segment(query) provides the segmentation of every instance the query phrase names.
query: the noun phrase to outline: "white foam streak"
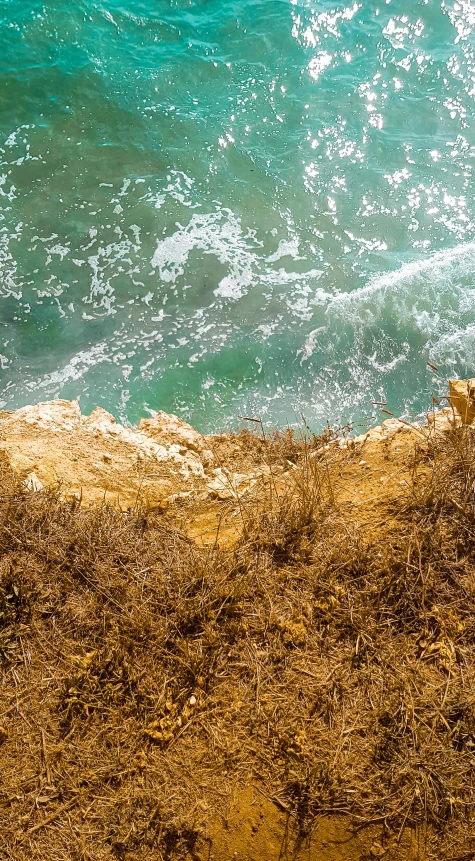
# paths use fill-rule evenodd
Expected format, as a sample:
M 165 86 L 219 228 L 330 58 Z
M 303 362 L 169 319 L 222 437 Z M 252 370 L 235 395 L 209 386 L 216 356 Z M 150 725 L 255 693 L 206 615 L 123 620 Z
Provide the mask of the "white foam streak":
M 194 214 L 186 226 L 178 225 L 179 229 L 170 236 L 158 242 L 151 262 L 163 282 L 175 284 L 178 279 L 186 274 L 186 268 L 191 251 L 196 249 L 213 256 L 228 269 L 213 292 L 215 296 L 236 301 L 243 297 L 254 284 L 280 285 L 297 282 L 308 282 L 321 276 L 321 270 L 312 270 L 303 274 L 289 272 L 281 268 L 277 270 L 271 265 L 285 257 L 300 261 L 298 237 L 292 237 L 281 241 L 276 252 L 264 258 L 258 254 L 263 244 L 257 241 L 253 231 L 244 232 L 239 219 L 228 209 L 212 213 Z
M 446 335 L 441 337 L 439 341 L 433 345 L 430 354 L 430 358 L 433 363 L 447 366 L 456 369 L 457 365 L 464 365 L 469 367 L 473 367 L 475 352 L 475 324 L 469 325 L 464 329 L 458 329 Z
M 457 309 L 460 310 L 460 303 L 464 304 L 467 310 L 472 310 L 471 292 L 461 281 L 469 279 L 475 284 L 475 242 L 458 245 L 451 249 L 437 252 L 426 259 L 411 262 L 392 272 L 372 278 L 364 287 L 348 293 L 339 293 L 328 303 L 327 314 L 341 316 L 350 322 L 363 322 L 361 315 L 364 311 L 364 322 L 374 321 L 380 314 L 383 307 L 389 299 L 394 304 L 401 319 L 417 321 L 418 309 L 435 317 L 436 308 L 447 308 L 447 293 L 457 297 Z M 430 303 L 428 308 L 422 307 Z
M 392 373 L 398 367 L 415 360 L 414 352 L 415 344 L 424 344 L 427 357 L 437 364 L 455 367 L 457 363 L 472 364 L 475 353 L 475 326 L 472 322 L 475 314 L 475 243 L 464 243 L 453 248 L 435 253 L 427 258 L 406 264 L 394 271 L 371 278 L 365 286 L 352 292 L 340 292 L 332 297 L 322 291 L 316 292 L 311 304 L 323 306 L 319 315 L 315 311 L 314 320 L 324 323 L 309 333 L 298 353 L 301 364 L 310 360 L 315 353 L 327 354 L 329 364 L 338 359 L 331 355 L 336 342 L 346 328 L 353 343 L 349 365 L 371 368 L 382 376 Z M 387 333 L 396 330 L 412 342 L 412 348 L 406 340 L 397 344 Z M 378 344 L 376 352 L 368 355 L 365 341 Z M 349 342 L 345 341 L 345 350 L 349 350 Z
M 153 267 L 157 269 L 162 282 L 174 283 L 185 273 L 185 268 L 192 249 L 200 249 L 203 253 L 215 256 L 220 263 L 229 266 L 229 272 L 221 281 L 215 291 L 215 295 L 236 300 L 242 296 L 253 282 L 253 272 L 255 255 L 248 245 L 256 247 L 256 242 L 252 233 L 243 234 L 239 220 L 228 210 L 221 212 L 202 214 L 193 214 L 188 224 L 184 227 L 180 225 L 178 231 L 158 243 L 151 262 Z
M 17 263 L 10 250 L 10 241 L 20 239 L 22 224 L 18 224 L 15 232 L 9 235 L 5 227 L 0 230 L 0 297 L 4 297 L 12 296 L 19 301 L 22 296 L 22 292 L 17 282 Z
M 102 342 L 87 350 L 78 353 L 62 368 L 45 376 L 39 381 L 35 380 L 27 383 L 24 388 L 32 392 L 38 388 L 53 390 L 57 387 L 62 387 L 65 383 L 81 379 L 90 368 L 101 362 L 108 361 L 108 346 L 106 342 Z

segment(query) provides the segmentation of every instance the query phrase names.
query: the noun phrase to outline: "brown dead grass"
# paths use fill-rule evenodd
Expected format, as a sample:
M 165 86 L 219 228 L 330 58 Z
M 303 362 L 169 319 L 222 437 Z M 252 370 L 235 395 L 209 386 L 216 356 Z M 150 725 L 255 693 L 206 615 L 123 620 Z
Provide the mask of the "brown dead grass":
M 358 828 L 377 822 L 394 843 L 407 826 L 428 825 L 431 835 L 427 853 L 452 861 L 473 858 L 475 734 L 475 433 L 467 427 L 428 441 L 412 454 L 412 482 L 387 502 L 387 522 L 369 537 L 358 530 L 349 505 L 339 503 L 333 480 L 344 453 L 319 456 L 323 445 L 278 435 L 263 443 L 271 465 L 283 458 L 296 464 L 294 488 L 283 493 L 271 479 L 267 501 L 241 502 L 242 537 L 232 549 L 194 544 L 171 515 L 137 509 L 125 515 L 105 505 L 89 511 L 61 500 L 60 492 L 27 493 L 4 468 L 0 484 L 0 816 L 0 858 L 93 861 L 192 858 L 214 811 L 223 810 L 234 786 L 254 784 L 286 812 L 304 838 L 322 815 L 344 815 Z

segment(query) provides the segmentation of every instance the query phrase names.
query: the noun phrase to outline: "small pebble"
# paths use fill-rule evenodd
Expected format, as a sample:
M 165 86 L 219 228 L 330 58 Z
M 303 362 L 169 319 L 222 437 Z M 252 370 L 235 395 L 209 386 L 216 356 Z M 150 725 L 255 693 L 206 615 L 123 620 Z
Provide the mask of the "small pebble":
M 193 695 L 192 695 L 189 700 L 189 704 L 190 706 L 194 706 L 195 705 L 197 701 L 195 696 Z

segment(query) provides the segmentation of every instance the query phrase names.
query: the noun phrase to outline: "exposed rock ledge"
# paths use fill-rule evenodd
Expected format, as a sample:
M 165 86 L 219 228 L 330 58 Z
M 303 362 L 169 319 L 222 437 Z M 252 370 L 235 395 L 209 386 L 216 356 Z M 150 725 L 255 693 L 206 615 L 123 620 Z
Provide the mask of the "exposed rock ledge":
M 101 408 L 97 408 L 88 416 L 83 416 L 77 401 L 56 400 L 0 414 L 0 448 L 6 455 L 13 470 L 23 478 L 27 487 L 34 491 L 59 483 L 67 495 L 77 494 L 88 505 L 105 499 L 125 507 L 135 504 L 138 493 L 151 504 L 159 504 L 175 493 L 191 490 L 198 484 L 205 484 L 214 457 L 207 447 L 205 438 L 179 418 L 159 412 L 153 419 L 142 419 L 137 430 L 119 425 L 111 415 Z
M 253 464 L 246 472 L 242 472 L 243 458 L 239 458 L 239 470 L 227 468 L 227 458 L 216 457 L 217 448 L 223 453 L 222 441 L 226 442 L 226 453 L 234 460 L 240 444 L 225 435 L 204 436 L 178 417 L 158 411 L 153 418 L 141 419 L 138 428 L 124 427 L 102 408 L 97 408 L 88 416 L 82 415 L 78 401 L 57 400 L 0 413 L 0 450 L 28 490 L 39 491 L 59 484 L 64 497 L 79 497 L 86 506 L 106 501 L 126 509 L 134 506 L 139 498 L 151 506 L 165 506 L 178 497 L 185 498 L 189 496 L 223 499 L 237 498 L 269 473 L 269 467 L 264 463 Z
M 231 470 L 215 455 L 216 436 L 203 436 L 178 417 L 160 411 L 152 418 L 142 419 L 136 429 L 124 427 L 102 408 L 97 408 L 88 416 L 83 416 L 77 401 L 56 400 L 0 414 L 0 449 L 6 456 L 12 469 L 22 478 L 27 488 L 34 491 L 59 483 L 65 495 L 77 495 L 87 506 L 105 500 L 125 508 L 133 506 L 139 496 L 152 506 L 162 505 L 179 496 L 185 497 L 196 494 L 203 497 L 230 498 L 248 490 L 265 477 L 269 469 L 264 463 L 244 472 L 238 462 L 239 471 Z M 409 423 L 400 419 L 388 419 L 379 426 L 353 439 L 342 440 L 332 444 L 341 447 L 364 447 L 366 453 L 399 435 L 409 440 L 434 432 L 444 432 L 454 424 L 471 423 L 475 417 L 475 380 L 450 382 L 450 407 L 429 414 L 427 424 Z

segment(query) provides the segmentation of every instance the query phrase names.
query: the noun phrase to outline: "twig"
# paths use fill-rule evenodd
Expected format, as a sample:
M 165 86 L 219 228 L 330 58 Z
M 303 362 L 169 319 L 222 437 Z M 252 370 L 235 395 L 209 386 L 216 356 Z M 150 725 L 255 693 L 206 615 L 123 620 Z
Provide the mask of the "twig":
M 58 808 L 53 812 L 46 817 L 39 823 L 28 830 L 27 834 L 31 834 L 41 829 L 55 820 L 64 813 L 74 807 L 81 797 L 82 793 L 78 793 L 75 797 L 68 802 L 64 804 Z
M 41 728 L 41 734 L 42 746 L 43 758 L 47 776 L 48 785 L 52 784 L 49 762 L 46 745 L 46 739 L 45 732 L 43 728 Z
M 253 788 L 257 790 L 259 793 L 272 802 L 285 812 L 290 816 L 296 819 L 297 817 L 295 813 L 283 802 L 276 796 L 272 796 L 266 792 L 256 784 L 252 784 Z

